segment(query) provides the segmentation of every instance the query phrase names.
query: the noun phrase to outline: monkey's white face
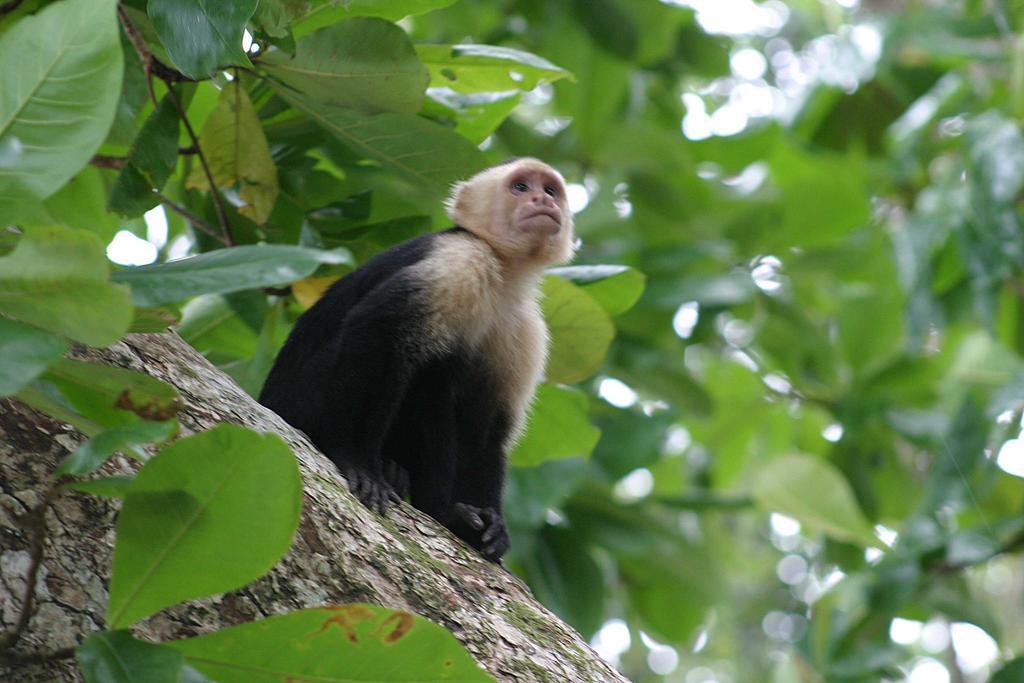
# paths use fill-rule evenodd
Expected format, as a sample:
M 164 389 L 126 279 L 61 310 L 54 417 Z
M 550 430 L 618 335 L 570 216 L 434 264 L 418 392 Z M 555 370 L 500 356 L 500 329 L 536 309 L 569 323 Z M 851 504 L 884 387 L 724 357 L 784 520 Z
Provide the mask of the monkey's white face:
M 565 199 L 565 188 L 560 178 L 543 168 L 527 166 L 518 169 L 507 178 L 506 213 L 511 219 L 511 227 L 529 233 L 539 233 L 546 236 L 557 234 L 565 224 L 564 215 L 567 210 Z
M 574 251 L 573 218 L 567 202 L 565 182 L 556 170 L 539 160 L 526 158 L 488 169 L 455 186 L 453 195 L 447 203 L 449 215 L 455 223 L 487 241 L 499 256 L 516 268 L 539 269 L 551 264 L 568 262 Z

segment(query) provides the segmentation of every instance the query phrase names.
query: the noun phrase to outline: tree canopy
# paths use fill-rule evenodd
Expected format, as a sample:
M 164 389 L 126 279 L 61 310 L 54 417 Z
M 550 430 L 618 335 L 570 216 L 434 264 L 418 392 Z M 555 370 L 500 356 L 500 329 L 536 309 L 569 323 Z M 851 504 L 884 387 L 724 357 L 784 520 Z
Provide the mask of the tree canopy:
M 294 320 L 334 281 L 389 245 L 448 225 L 440 203 L 452 183 L 509 156 L 536 156 L 566 176 L 581 245 L 573 265 L 550 270 L 542 285 L 552 353 L 524 435 L 511 455 L 506 511 L 514 544 L 507 564 L 552 608 L 634 681 L 997 681 L 1024 678 L 1024 440 L 1024 234 L 1020 199 L 1024 188 L 1024 5 L 1007 1 L 500 0 L 246 0 L 222 4 L 180 0 L 14 0 L 0 11 L 0 393 L 70 423 L 90 437 L 53 475 L 70 487 L 124 499 L 110 583 L 109 629 L 119 629 L 177 602 L 230 590 L 259 577 L 282 556 L 297 526 L 300 483 L 285 444 L 231 425 L 175 440 L 177 394 L 150 376 L 64 357 L 72 343 L 106 347 L 130 332 L 175 331 L 255 396 Z M 115 630 L 93 634 L 76 655 L 88 680 L 133 680 L 106 677 L 105 652 L 120 651 L 185 674 L 230 681 L 195 663 L 207 656 L 241 663 L 224 633 L 158 647 Z M 94 475 L 114 452 L 145 460 L 153 443 L 163 446 L 132 480 Z M 469 677 L 480 674 L 447 633 L 417 620 L 416 637 L 447 648 Z M 385 637 L 405 622 L 387 610 L 360 606 L 361 627 Z M 189 573 L 191 558 L 220 549 L 240 559 L 219 573 Z M 284 640 L 326 615 L 301 611 L 274 626 Z M 234 548 L 245 524 L 259 527 L 264 544 Z M 167 506 L 210 523 L 166 526 Z M 255 505 L 252 489 L 271 489 L 274 505 Z

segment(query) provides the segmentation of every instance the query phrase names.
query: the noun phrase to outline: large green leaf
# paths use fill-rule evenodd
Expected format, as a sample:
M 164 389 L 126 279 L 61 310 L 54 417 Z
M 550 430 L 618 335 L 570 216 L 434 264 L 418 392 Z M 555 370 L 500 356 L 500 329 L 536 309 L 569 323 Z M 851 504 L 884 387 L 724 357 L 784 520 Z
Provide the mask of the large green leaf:
M 87 232 L 60 228 L 31 229 L 21 238 L 13 252 L 0 258 L 0 313 L 94 346 L 104 346 L 114 343 L 126 332 L 131 321 L 133 309 L 127 288 L 108 282 L 108 263 L 104 255 L 103 246 L 95 235 Z
M 421 44 L 416 46 L 416 53 L 430 71 L 430 86 L 435 87 L 446 87 L 461 93 L 497 92 L 513 90 L 530 91 L 542 82 L 550 82 L 572 77 L 570 73 L 542 58 L 527 52 L 499 46 L 466 44 L 452 45 Z
M 221 92 L 217 106 L 207 119 L 200 138 L 200 146 L 205 154 L 214 181 L 218 187 L 237 191 L 237 195 L 243 203 L 238 212 L 259 224 L 265 223 L 273 207 L 279 191 L 277 173 L 264 132 L 248 94 L 239 81 L 235 80 L 228 84 Z M 208 189 L 209 185 L 204 170 L 197 163 L 187 181 L 188 188 Z
M 182 672 L 184 657 L 179 651 L 163 646 L 136 640 L 127 630 L 94 632 L 76 649 L 75 655 L 86 683 L 179 683 L 183 681 Z
M 174 442 L 145 464 L 129 491 L 118 519 L 107 622 L 114 627 L 121 627 L 178 602 L 238 588 L 268 571 L 287 551 L 298 523 L 301 505 L 301 480 L 296 462 L 288 446 L 277 436 L 259 434 L 234 425 L 222 424 L 209 431 Z
M 408 113 L 417 113 L 431 75 L 420 62 L 406 33 L 390 22 L 379 19 L 359 17 L 344 21 L 318 31 L 298 41 L 293 58 L 279 51 L 270 52 L 259 60 L 266 72 L 283 87 L 299 92 L 307 101 L 338 107 L 346 107 L 369 113 L 386 111 Z
M 114 0 L 63 0 L 48 6 L 37 14 L 20 19 L 16 28 L 0 36 L 0 62 L 3 66 L 4 84 L 0 91 L 0 214 L 7 204 L 18 204 L 22 194 L 41 199 L 53 194 L 92 157 L 107 135 L 121 91 L 122 57 Z
M 615 332 L 614 327 L 603 308 L 579 287 L 559 277 L 549 276 L 544 279 L 543 311 L 550 330 L 551 344 L 547 369 L 548 381 L 558 383 L 575 383 L 587 378 L 597 371 L 604 359 Z
M 416 115 L 396 113 L 384 113 L 371 116 L 306 97 L 276 83 L 277 92 L 286 100 L 304 112 L 313 120 L 333 135 L 349 150 L 360 157 L 377 162 L 384 168 L 397 174 L 424 193 L 438 197 L 445 196 L 453 182 L 468 177 L 486 165 L 485 158 L 478 148 L 469 141 L 450 129 Z
M 531 410 L 527 429 L 510 456 L 511 464 L 518 466 L 534 466 L 549 460 L 574 456 L 588 456 L 600 438 L 600 431 L 590 423 L 587 417 L 588 398 L 577 390 L 557 387 L 547 384 L 543 384 L 538 387 L 537 395 Z
M 134 141 L 125 166 L 120 173 L 111 191 L 108 205 L 111 210 L 130 217 L 138 216 L 158 204 L 158 199 L 153 190 L 162 190 L 178 158 L 179 117 L 172 95 L 168 94 L 161 101 L 159 105 L 147 119 L 142 129 Z
M 586 265 L 584 266 L 569 266 L 550 269 L 548 273 L 561 277 L 582 287 L 585 292 L 592 297 L 612 316 L 618 315 L 628 310 L 638 301 L 644 290 L 646 278 L 643 273 L 631 267 L 614 265 Z
M 140 306 L 151 306 L 178 301 L 204 293 L 223 293 L 290 283 L 310 275 L 321 264 L 351 264 L 351 258 L 346 249 L 327 251 L 287 245 L 246 245 L 227 249 L 222 249 L 175 261 L 116 271 L 113 277 L 116 281 L 132 285 L 132 299 Z
M 836 539 L 865 546 L 877 546 L 881 545 L 857 503 L 850 485 L 840 472 L 826 461 L 814 456 L 794 454 L 775 458 L 757 468 L 752 488 L 752 494 L 757 504 L 768 511 L 785 514 L 816 530 Z
M 69 345 L 66 340 L 43 331 L 17 322 L 0 317 L 0 396 L 5 396 L 15 393 L 61 357 L 67 350 Z
M 190 664 L 221 683 L 276 683 L 284 680 L 335 683 L 366 681 L 458 681 L 465 682 L 494 680 L 481 670 L 448 630 L 414 614 L 371 605 L 347 604 L 298 611 L 236 626 L 198 637 L 170 642 L 165 645 L 183 653 Z
M 147 5 L 147 11 L 160 38 L 176 67 L 191 78 L 200 79 L 207 77 L 219 67 L 231 65 L 251 65 L 241 46 L 243 28 L 256 9 L 258 0 L 238 0 L 231 2 L 218 2 L 214 0 L 150 0 Z

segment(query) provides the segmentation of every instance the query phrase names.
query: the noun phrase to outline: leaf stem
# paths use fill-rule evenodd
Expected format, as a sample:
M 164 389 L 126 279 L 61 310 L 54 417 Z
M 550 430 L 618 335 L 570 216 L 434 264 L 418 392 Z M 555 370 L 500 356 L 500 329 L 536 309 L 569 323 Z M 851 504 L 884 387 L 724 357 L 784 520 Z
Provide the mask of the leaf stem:
M 225 240 L 223 234 L 216 230 L 215 228 L 183 206 L 175 202 L 161 193 L 155 192 L 161 203 L 161 204 L 187 219 L 193 226 L 226 246 L 231 246 Z

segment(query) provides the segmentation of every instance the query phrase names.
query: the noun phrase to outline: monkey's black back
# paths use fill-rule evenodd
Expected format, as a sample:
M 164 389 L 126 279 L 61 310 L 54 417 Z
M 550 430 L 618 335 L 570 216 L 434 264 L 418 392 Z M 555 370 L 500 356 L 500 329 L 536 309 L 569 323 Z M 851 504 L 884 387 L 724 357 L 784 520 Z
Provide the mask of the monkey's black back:
M 383 508 L 381 496 L 392 495 L 384 473 L 390 465 L 399 465 L 408 475 L 408 492 L 413 505 L 436 518 L 490 558 L 497 560 L 508 546 L 500 506 L 505 446 L 512 422 L 497 397 L 500 392 L 488 360 L 470 348 L 435 343 L 425 310 L 432 282 L 409 268 L 421 262 L 451 239 L 477 239 L 459 228 L 422 236 L 385 251 L 333 284 L 319 301 L 299 318 L 265 382 L 259 401 L 306 434 L 345 473 L 354 492 L 371 507 Z M 457 269 L 467 264 L 443 260 L 445 268 Z

